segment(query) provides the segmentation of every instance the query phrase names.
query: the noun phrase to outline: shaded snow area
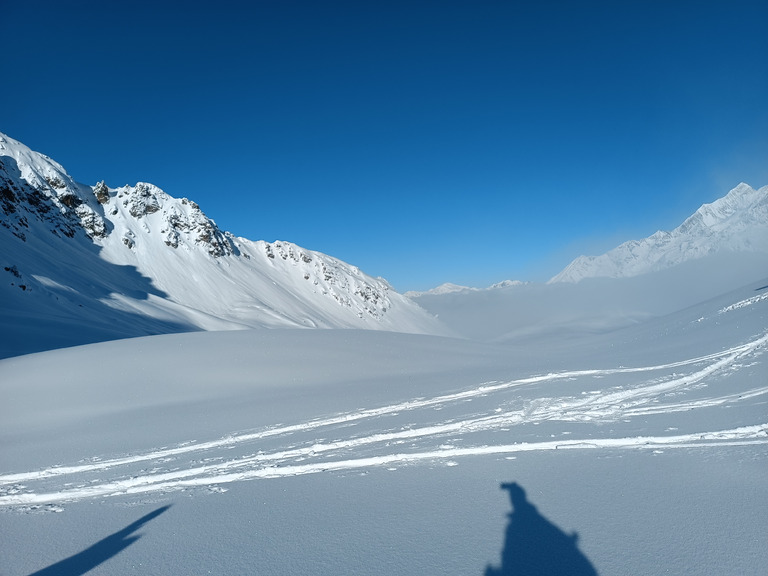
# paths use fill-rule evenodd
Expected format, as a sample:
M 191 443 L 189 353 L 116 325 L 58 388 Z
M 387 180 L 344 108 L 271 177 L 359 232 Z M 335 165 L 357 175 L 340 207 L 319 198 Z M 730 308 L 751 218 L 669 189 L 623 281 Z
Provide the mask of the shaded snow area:
M 619 575 L 631 574 L 764 575 L 768 567 L 768 482 L 768 279 L 610 330 L 548 331 L 546 338 L 491 343 L 434 336 L 358 330 L 291 330 L 204 332 L 134 338 L 0 360 L 0 518 L 2 573 L 9 576 L 37 574 L 407 574 L 506 575 L 534 574 Z

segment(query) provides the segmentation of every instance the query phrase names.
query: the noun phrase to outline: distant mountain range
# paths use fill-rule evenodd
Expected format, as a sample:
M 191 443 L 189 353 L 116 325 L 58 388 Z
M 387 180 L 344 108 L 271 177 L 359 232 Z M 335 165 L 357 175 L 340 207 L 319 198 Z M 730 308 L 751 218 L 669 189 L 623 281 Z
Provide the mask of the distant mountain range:
M 670 232 L 659 231 L 645 239 L 628 241 L 604 254 L 597 256 L 579 256 L 558 274 L 549 280 L 547 284 L 566 283 L 575 283 L 588 278 L 629 278 L 663 270 L 711 256 L 734 254 L 768 254 L 768 185 L 756 190 L 742 182 L 723 197 L 710 204 L 704 204 L 678 227 Z M 416 299 L 420 297 L 493 290 L 504 288 L 524 286 L 526 282 L 506 280 L 485 288 L 471 287 L 446 283 L 429 290 L 420 292 L 406 292 L 406 296 Z
M 445 283 L 432 289 L 425 291 L 409 291 L 404 294 L 410 298 L 417 298 L 426 295 L 438 295 L 454 293 L 472 292 L 486 290 L 492 290 L 517 286 L 524 286 L 526 282 L 515 280 L 505 280 L 484 288 L 471 287 L 449 283 Z
M 221 230 L 192 200 L 174 198 L 148 182 L 113 189 L 102 182 L 92 186 L 77 183 L 59 163 L 0 133 L 0 308 L 5 338 L 12 346 L 20 339 L 37 340 L 61 336 L 62 342 L 80 343 L 109 338 L 182 331 L 274 327 L 359 328 L 435 334 L 445 331 L 436 319 L 387 284 L 338 259 L 285 242 L 250 241 Z
M 628 241 L 600 256 L 579 256 L 549 282 L 578 282 L 585 278 L 608 277 L 617 278 L 637 276 L 651 272 L 655 272 L 707 256 L 749 252 L 768 253 L 768 185 L 757 190 L 742 182 L 725 196 L 710 204 L 705 204 L 679 226 L 670 232 L 660 231 L 645 239 Z
M 768 187 L 755 190 L 742 183 L 717 202 L 704 205 L 673 232 L 659 232 L 646 239 L 627 242 L 601 256 L 579 257 L 546 284 L 509 282 L 482 289 L 445 285 L 427 292 L 408 294 L 420 305 L 435 315 L 455 333 L 470 339 L 529 345 L 532 341 L 553 342 L 552 338 L 568 335 L 575 341 L 669 314 L 754 283 L 757 290 L 766 285 L 768 274 Z

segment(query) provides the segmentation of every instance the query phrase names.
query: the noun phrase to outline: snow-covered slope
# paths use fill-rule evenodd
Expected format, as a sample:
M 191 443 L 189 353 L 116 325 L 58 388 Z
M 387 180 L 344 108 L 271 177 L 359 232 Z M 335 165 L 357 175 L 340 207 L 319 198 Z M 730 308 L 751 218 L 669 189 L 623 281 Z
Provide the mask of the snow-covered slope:
M 3 574 L 174 575 L 182 574 L 273 575 L 404 575 L 557 574 L 605 576 L 680 574 L 765 576 L 767 566 L 768 434 L 768 278 L 675 313 L 588 340 L 555 333 L 547 341 L 500 347 L 454 339 L 376 331 L 294 330 L 203 332 L 121 340 L 0 360 L 0 553 Z
M 677 228 L 670 232 L 660 231 L 645 239 L 629 241 L 600 256 L 579 256 L 557 275 L 549 282 L 577 282 L 585 278 L 596 277 L 630 277 L 661 270 L 689 261 L 716 254 L 751 252 L 768 254 L 768 185 L 756 190 L 743 183 L 732 190 L 724 197 L 710 204 L 705 204 Z
M 192 200 L 174 198 L 148 182 L 111 189 L 103 181 L 92 187 L 77 183 L 60 164 L 0 133 L 0 291 L 5 343 L 0 356 L 105 339 L 168 332 L 266 327 L 364 328 L 419 333 L 441 333 L 445 331 L 433 317 L 394 290 L 383 280 L 370 277 L 353 266 L 326 255 L 285 242 L 250 241 L 221 230 Z

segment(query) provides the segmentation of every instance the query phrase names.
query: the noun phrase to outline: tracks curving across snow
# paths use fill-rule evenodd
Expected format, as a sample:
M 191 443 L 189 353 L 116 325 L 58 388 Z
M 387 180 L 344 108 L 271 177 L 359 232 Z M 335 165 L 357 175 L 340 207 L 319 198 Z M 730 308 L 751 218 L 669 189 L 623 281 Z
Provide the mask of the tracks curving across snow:
M 589 428 L 578 438 L 544 439 L 527 428 L 546 422 L 605 423 L 736 403 L 768 395 L 768 386 L 762 385 L 735 393 L 700 393 L 713 380 L 738 371 L 768 348 L 768 333 L 743 344 L 717 353 L 660 365 L 556 372 L 507 381 L 486 383 L 453 393 L 416 399 L 306 421 L 235 434 L 207 442 L 192 442 L 168 448 L 26 472 L 0 474 L 0 507 L 33 507 L 92 498 L 173 491 L 196 487 L 214 488 L 231 482 L 422 462 L 452 462 L 455 458 L 549 450 L 678 448 L 768 444 L 768 423 L 664 436 L 650 435 L 607 437 L 603 428 Z M 542 384 L 566 383 L 571 394 L 549 397 L 538 394 L 549 390 Z M 342 436 L 329 440 L 320 436 Z

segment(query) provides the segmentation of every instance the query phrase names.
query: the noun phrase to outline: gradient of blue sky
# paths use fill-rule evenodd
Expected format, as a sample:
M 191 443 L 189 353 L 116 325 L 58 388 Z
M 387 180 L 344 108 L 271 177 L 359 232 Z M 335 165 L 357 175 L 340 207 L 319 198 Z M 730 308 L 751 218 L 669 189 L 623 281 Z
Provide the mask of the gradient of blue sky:
M 4 0 L 0 24 L 5 66 L 0 99 L 0 130 L 61 162 L 78 181 L 93 184 L 102 178 L 112 187 L 143 180 L 155 183 L 171 195 L 192 198 L 224 229 L 251 239 L 288 240 L 351 262 L 370 274 L 387 278 L 399 290 L 426 289 L 447 281 L 480 286 L 505 279 L 547 279 L 581 253 L 601 253 L 622 241 L 673 228 L 702 203 L 714 201 L 742 180 L 756 187 L 768 184 L 768 4 L 764 1 L 429 1 L 351 1 L 157 2 Z

